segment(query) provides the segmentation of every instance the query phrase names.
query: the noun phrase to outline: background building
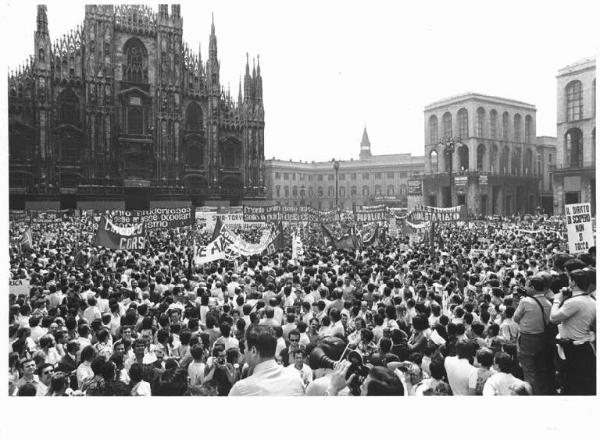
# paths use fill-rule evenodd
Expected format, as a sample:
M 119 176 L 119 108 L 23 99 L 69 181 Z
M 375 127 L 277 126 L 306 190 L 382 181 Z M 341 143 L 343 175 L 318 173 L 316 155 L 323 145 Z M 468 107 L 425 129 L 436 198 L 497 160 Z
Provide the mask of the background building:
M 553 172 L 554 188 L 554 205 L 556 214 L 564 214 L 564 204 L 590 202 L 594 215 L 596 207 L 595 176 L 596 120 L 596 66 L 595 59 L 585 59 L 560 69 L 557 76 L 557 148 L 556 167 Z
M 296 162 L 273 159 L 264 161 L 267 185 L 267 198 L 276 203 L 293 206 L 309 205 L 315 208 L 325 210 L 334 208 L 336 201 L 336 182 L 338 190 L 338 207 L 343 208 L 351 208 L 354 204 L 359 206 L 385 204 L 391 207 L 407 207 L 407 182 L 410 177 L 422 173 L 423 167 L 423 157 L 414 157 L 409 154 L 372 155 L 367 132 L 365 127 L 360 147 L 360 160 L 354 160 L 319 162 Z M 335 163 L 339 166 L 336 172 Z
M 86 5 L 84 24 L 54 43 L 49 36 L 46 6 L 38 6 L 33 55 L 25 65 L 9 75 L 9 180 L 11 208 L 35 208 L 110 207 L 147 208 L 154 204 L 169 205 L 216 203 L 238 204 L 245 200 L 264 200 L 264 113 L 260 65 L 250 67 L 247 59 L 243 87 L 240 80 L 237 100 L 224 90 L 219 81 L 220 71 L 214 22 L 211 29 L 206 63 L 183 42 L 180 5 L 172 5 L 170 15 L 167 5 L 160 4 L 158 14 L 145 6 Z
M 556 165 L 556 137 L 544 136 L 539 136 L 536 138 L 537 150 L 536 164 L 537 168 L 537 175 L 541 176 L 538 186 L 539 196 L 540 199 L 539 204 L 542 213 L 554 215 L 554 204 L 553 185 L 552 172 Z
M 439 101 L 427 106 L 424 111 L 425 133 L 425 174 L 423 178 L 423 202 L 427 205 L 445 207 L 465 204 L 470 213 L 488 215 L 533 212 L 538 205 L 540 172 L 534 161 L 537 155 L 536 140 L 536 106 L 514 100 L 472 93 L 468 93 Z M 459 138 L 461 143 L 456 143 L 454 150 L 440 142 L 450 138 Z

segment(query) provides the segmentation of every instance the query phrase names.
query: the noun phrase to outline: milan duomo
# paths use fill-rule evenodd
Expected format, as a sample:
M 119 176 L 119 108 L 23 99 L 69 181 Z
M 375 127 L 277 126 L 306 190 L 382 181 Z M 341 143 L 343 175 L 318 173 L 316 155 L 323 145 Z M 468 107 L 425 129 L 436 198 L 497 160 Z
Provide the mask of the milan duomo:
M 55 42 L 49 36 L 46 5 L 39 5 L 37 13 L 37 27 L 34 38 L 34 53 L 25 66 L 9 76 L 9 103 L 10 187 L 20 187 L 22 191 L 11 191 L 11 208 L 23 209 L 26 199 L 30 208 L 116 207 L 112 200 L 125 200 L 125 208 L 147 208 L 152 204 L 191 202 L 200 206 L 208 199 L 229 199 L 233 204 L 264 198 L 264 116 L 260 64 L 246 60 L 245 73 L 235 99 L 221 84 L 214 20 L 211 27 L 207 60 L 186 45 L 182 38 L 183 21 L 179 5 L 159 5 L 158 14 L 145 6 L 86 5 L 83 25 Z

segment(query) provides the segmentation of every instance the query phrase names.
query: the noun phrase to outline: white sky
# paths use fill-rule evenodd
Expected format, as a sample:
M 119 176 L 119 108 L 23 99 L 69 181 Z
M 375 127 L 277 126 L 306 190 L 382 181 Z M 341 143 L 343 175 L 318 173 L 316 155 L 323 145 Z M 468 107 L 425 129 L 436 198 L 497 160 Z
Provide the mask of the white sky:
M 445 97 L 470 91 L 516 99 L 537 105 L 537 135 L 555 135 L 556 111 L 556 73 L 559 68 L 585 57 L 596 56 L 598 48 L 598 2 L 572 0 L 568 2 L 509 0 L 491 2 L 430 0 L 426 2 L 358 1 L 306 0 L 301 2 L 252 0 L 182 2 L 181 11 L 184 21 L 184 40 L 194 49 L 201 43 L 203 60 L 207 58 L 210 15 L 214 11 L 222 82 L 237 97 L 238 80 L 244 69 L 246 51 L 252 56 L 260 54 L 265 106 L 265 158 L 320 160 L 357 158 L 363 127 L 366 123 L 374 154 L 395 153 L 423 154 L 423 109 L 425 105 Z M 3 50 L 4 62 L 12 69 L 33 53 L 33 36 L 36 20 L 36 1 L 9 1 L 2 14 L 4 38 Z M 54 40 L 84 20 L 84 3 L 49 1 L 48 8 L 50 36 Z

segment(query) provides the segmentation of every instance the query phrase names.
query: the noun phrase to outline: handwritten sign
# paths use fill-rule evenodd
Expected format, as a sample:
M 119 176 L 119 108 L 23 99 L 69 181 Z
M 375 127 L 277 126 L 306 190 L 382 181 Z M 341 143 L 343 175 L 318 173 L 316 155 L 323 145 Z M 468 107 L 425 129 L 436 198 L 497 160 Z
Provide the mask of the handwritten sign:
M 567 229 L 569 252 L 573 254 L 583 253 L 587 252 L 589 248 L 595 245 L 594 242 L 592 220 L 590 203 L 573 204 L 565 205 L 565 220 Z

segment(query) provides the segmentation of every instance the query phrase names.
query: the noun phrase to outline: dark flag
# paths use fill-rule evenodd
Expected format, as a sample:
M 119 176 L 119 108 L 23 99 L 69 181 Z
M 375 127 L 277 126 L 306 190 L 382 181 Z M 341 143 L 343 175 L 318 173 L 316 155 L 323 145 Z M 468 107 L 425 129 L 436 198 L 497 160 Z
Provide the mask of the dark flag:
M 217 216 L 217 220 L 215 226 L 212 237 L 211 236 L 210 242 L 214 241 L 219 235 L 223 226 L 223 223 L 220 216 Z

